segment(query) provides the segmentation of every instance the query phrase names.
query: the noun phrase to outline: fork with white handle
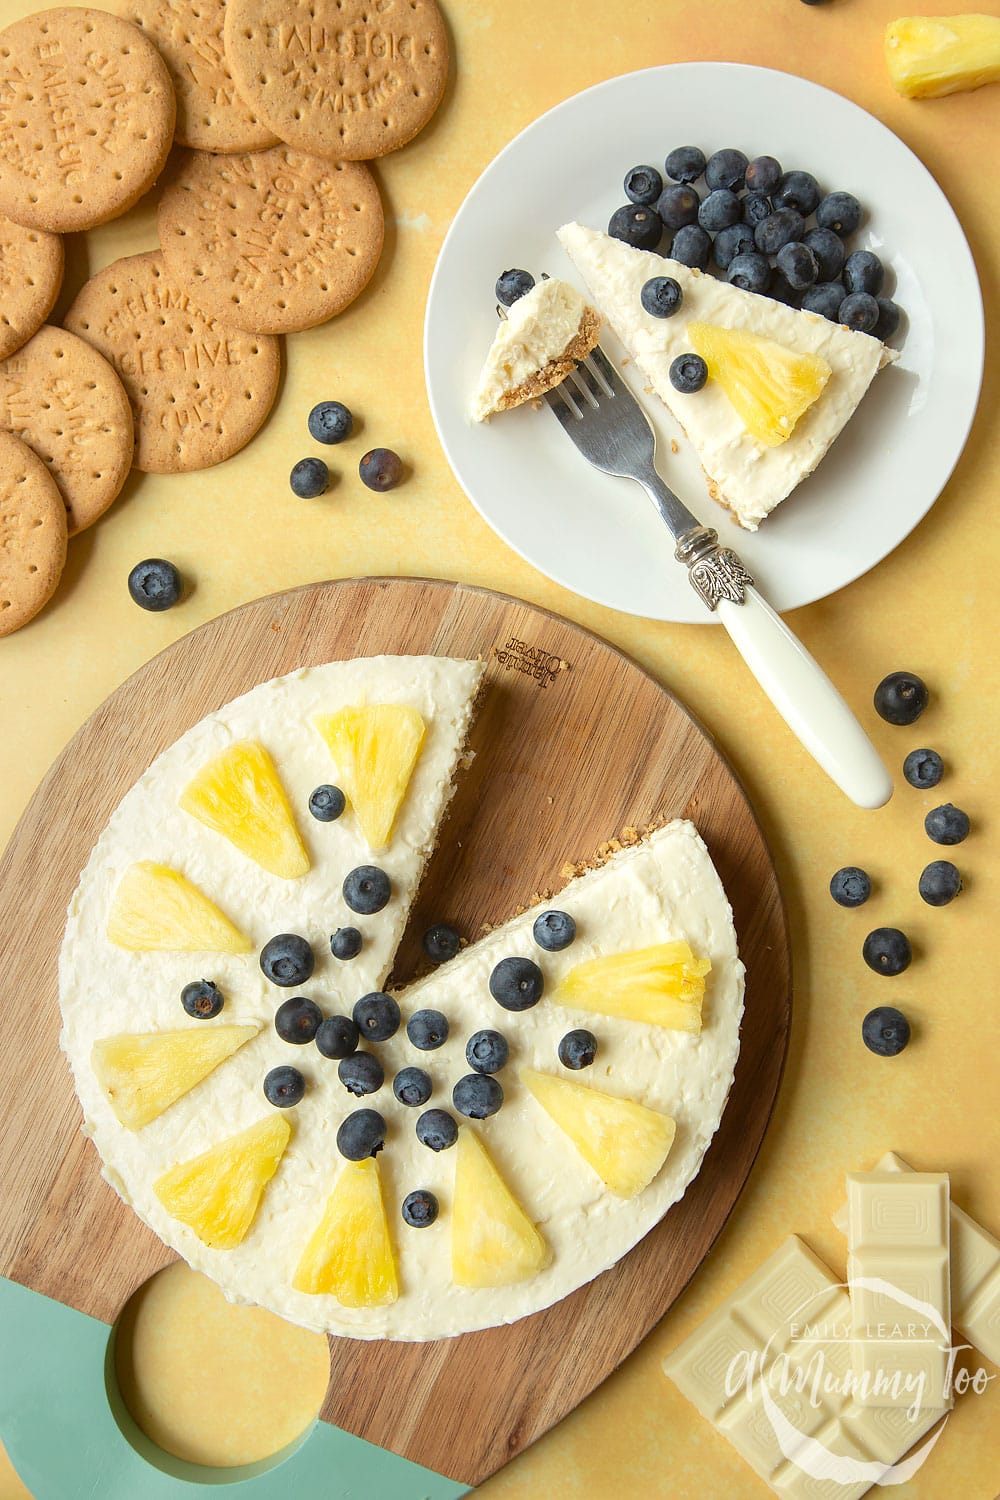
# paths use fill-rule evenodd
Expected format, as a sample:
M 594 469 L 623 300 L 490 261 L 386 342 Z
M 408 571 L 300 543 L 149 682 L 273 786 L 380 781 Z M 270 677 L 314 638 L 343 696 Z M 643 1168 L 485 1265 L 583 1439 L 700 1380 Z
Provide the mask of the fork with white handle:
M 646 414 L 598 345 L 559 385 L 545 395 L 545 400 L 582 455 L 599 471 L 636 480 L 645 489 L 676 540 L 675 557 L 688 567 L 689 580 L 709 610 L 717 615 L 761 687 L 801 743 L 846 795 L 861 808 L 878 808 L 892 795 L 892 780 L 871 741 L 832 682 L 754 586 L 753 579 L 735 551 L 720 545 L 716 531 L 702 524 L 664 482 L 655 467 L 655 436 Z

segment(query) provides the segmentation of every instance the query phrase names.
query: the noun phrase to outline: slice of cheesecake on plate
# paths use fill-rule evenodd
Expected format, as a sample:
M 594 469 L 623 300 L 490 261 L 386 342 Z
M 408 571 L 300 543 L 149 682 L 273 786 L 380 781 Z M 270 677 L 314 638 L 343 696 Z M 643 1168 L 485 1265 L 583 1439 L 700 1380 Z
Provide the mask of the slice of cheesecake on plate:
M 506 318 L 500 323 L 482 371 L 472 402 L 472 416 L 478 421 L 537 398 L 560 383 L 597 342 L 601 317 L 569 283 L 553 278 L 542 279 L 509 307 Z
M 878 370 L 897 358 L 896 352 L 868 334 L 853 331 L 816 314 L 794 309 L 652 252 L 639 251 L 602 232 L 572 222 L 558 230 L 558 239 L 585 281 L 593 301 L 626 348 L 652 390 L 670 410 L 696 451 L 713 498 L 730 510 L 740 525 L 751 532 L 818 464 L 857 407 Z M 663 276 L 674 278 L 682 290 L 681 308 L 671 317 L 655 317 L 644 309 L 640 294 L 646 281 Z M 674 387 L 669 368 L 678 355 L 700 353 L 708 365 L 709 379 L 702 389 L 686 395 Z

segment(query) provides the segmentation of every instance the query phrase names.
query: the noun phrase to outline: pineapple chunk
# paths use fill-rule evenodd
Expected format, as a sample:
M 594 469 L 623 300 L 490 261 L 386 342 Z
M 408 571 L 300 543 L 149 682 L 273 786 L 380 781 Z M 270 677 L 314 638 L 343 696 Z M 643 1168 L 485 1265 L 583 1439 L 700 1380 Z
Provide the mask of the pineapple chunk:
M 227 838 L 235 847 L 272 874 L 290 880 L 306 874 L 311 864 L 295 825 L 292 812 L 271 757 L 261 744 L 250 741 L 233 745 L 210 761 L 191 781 L 179 798 L 179 806 L 206 826 Z
M 561 979 L 553 995 L 556 1002 L 566 1006 L 603 1015 L 629 1019 L 697 1034 L 701 1032 L 705 977 L 712 970 L 709 959 L 696 958 L 687 942 L 678 941 L 588 960 L 575 966 Z
M 359 821 L 365 839 L 373 852 L 386 847 L 421 749 L 425 734 L 425 723 L 415 708 L 400 705 L 384 704 L 346 708 L 335 714 L 317 716 L 315 723 L 329 747 L 345 790 Z
M 891 22 L 886 29 L 884 40 L 885 57 L 891 83 L 898 93 L 908 98 L 938 97 L 1000 81 L 1000 17 L 983 14 L 964 14 L 951 16 L 904 17 Z
M 131 1130 L 138 1130 L 156 1118 L 259 1032 L 259 1026 L 226 1025 L 148 1034 L 120 1034 L 95 1041 L 91 1056 L 92 1066 L 118 1120 Z
M 817 354 L 799 354 L 776 342 L 744 330 L 729 329 L 716 325 L 694 322 L 688 326 L 687 335 L 693 349 L 707 362 L 709 377 L 719 383 L 751 436 L 765 447 L 776 447 L 788 440 L 800 418 L 820 396 L 832 372 L 829 363 Z
M 452 1267 L 454 1284 L 467 1287 L 500 1287 L 533 1277 L 548 1262 L 548 1249 L 541 1235 L 507 1188 L 478 1136 L 466 1125 L 460 1128 L 456 1154 L 452 1234 Z
M 197 1157 L 168 1170 L 152 1185 L 156 1195 L 171 1216 L 188 1225 L 203 1243 L 214 1249 L 229 1249 L 241 1244 L 252 1225 L 266 1186 L 276 1170 L 291 1135 L 291 1125 L 282 1114 L 272 1113 L 247 1129 L 219 1143 Z
M 324 1214 L 305 1248 L 291 1284 L 296 1290 L 311 1294 L 331 1294 L 347 1307 L 371 1307 L 391 1304 L 398 1298 L 398 1282 L 376 1158 L 345 1163 L 327 1203 Z
M 149 861 L 142 861 L 130 866 L 120 881 L 109 911 L 107 931 L 110 942 L 130 951 L 206 951 L 244 953 L 252 950 L 252 943 L 233 926 L 217 907 L 179 872 L 168 866 Z
M 539 1104 L 543 1107 L 611 1191 L 622 1198 L 632 1198 L 645 1189 L 662 1168 L 674 1140 L 676 1128 L 673 1118 L 633 1101 L 610 1095 L 584 1084 L 523 1068 L 519 1075 Z

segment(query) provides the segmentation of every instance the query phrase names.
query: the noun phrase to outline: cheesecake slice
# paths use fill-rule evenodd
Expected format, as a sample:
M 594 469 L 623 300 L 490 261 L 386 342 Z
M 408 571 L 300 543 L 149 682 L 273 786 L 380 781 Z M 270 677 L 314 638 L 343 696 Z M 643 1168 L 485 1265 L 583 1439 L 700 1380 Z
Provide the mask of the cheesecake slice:
M 601 318 L 572 285 L 558 279 L 543 279 L 512 304 L 498 328 L 478 382 L 472 404 L 472 416 L 479 421 L 538 397 L 561 382 L 597 342 Z
M 596 305 L 627 349 L 652 389 L 668 408 L 697 452 L 713 498 L 732 512 L 739 525 L 751 531 L 814 470 L 861 401 L 876 373 L 899 356 L 878 340 L 814 314 L 789 307 L 652 252 L 639 251 L 602 232 L 571 222 L 558 231 L 559 240 L 582 276 Z M 794 355 L 829 368 L 817 395 L 788 427 L 788 436 L 771 445 L 753 433 L 725 381 L 713 378 L 696 394 L 679 393 L 669 379 L 670 365 L 678 355 L 695 352 L 697 338 L 705 327 L 750 335 L 758 350 L 776 346 L 785 360 Z M 670 276 L 682 287 L 682 307 L 670 318 L 656 318 L 643 309 L 640 292 L 647 281 L 658 276 Z

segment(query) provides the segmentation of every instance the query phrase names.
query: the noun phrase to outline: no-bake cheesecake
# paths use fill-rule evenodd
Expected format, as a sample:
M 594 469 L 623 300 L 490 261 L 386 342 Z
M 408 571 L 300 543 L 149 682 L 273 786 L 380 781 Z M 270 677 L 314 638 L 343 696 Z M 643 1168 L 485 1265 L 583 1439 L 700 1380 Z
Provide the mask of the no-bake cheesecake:
M 478 421 L 536 398 L 560 383 L 597 342 L 601 319 L 575 287 L 562 280 L 545 277 L 511 305 L 499 325 L 478 382 L 472 404 L 472 416 Z

